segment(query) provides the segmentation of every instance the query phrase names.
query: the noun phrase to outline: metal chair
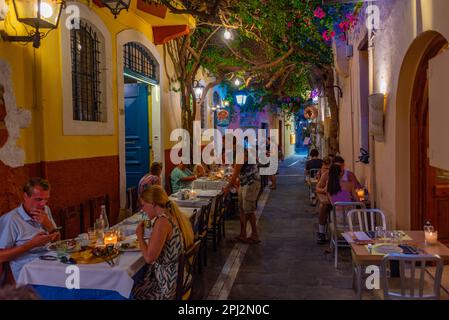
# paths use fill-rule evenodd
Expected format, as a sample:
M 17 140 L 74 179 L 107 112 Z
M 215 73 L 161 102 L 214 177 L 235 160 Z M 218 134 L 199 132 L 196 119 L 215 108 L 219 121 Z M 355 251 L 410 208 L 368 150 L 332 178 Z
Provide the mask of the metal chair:
M 189 295 L 190 296 L 193 285 L 193 273 L 201 242 L 199 239 L 195 243 L 182 254 L 181 254 L 179 258 L 178 269 L 177 282 L 176 295 L 175 299 L 180 300 L 188 299 Z
M 318 202 L 318 200 L 316 192 L 316 186 L 318 182 L 317 178 L 318 172 L 319 174 L 320 169 L 312 169 L 310 170 L 309 171 L 309 175 L 306 176 L 306 184 L 308 187 L 308 189 L 309 201 L 312 206 L 316 206 Z
M 377 209 L 353 209 L 355 210 L 350 210 L 347 214 L 349 225 L 349 231 L 375 231 L 376 226 L 381 226 L 386 230 L 386 221 L 385 214 L 381 210 Z M 353 217 L 357 218 L 356 219 L 356 224 L 353 223 Z
M 348 211 L 358 208 L 365 209 L 365 204 L 360 202 L 337 202 L 333 204 L 333 209 L 331 210 L 329 222 L 330 242 L 330 247 L 333 251 L 334 257 L 334 267 L 337 268 L 338 266 L 338 248 L 346 248 L 351 247 L 343 237 L 342 233 L 349 231 L 349 225 L 347 219 L 347 215 Z M 342 213 L 340 216 L 340 220 L 339 222 L 337 211 Z
M 389 299 L 412 300 L 418 299 L 427 300 L 439 300 L 442 275 L 443 271 L 443 260 L 437 255 L 388 254 L 383 259 L 381 265 L 381 273 L 383 288 L 384 299 Z M 400 278 L 400 289 L 395 290 L 390 287 L 390 283 L 388 273 L 392 261 L 399 262 Z M 430 276 L 430 274 L 426 269 L 427 264 L 436 264 L 435 276 L 430 294 L 425 292 L 425 278 L 426 272 Z M 416 269 L 418 269 L 419 277 L 416 277 Z
M 377 209 L 353 209 L 348 212 L 347 215 L 349 226 L 349 231 L 364 231 L 362 232 L 371 231 L 375 231 L 376 226 L 382 226 L 386 231 L 386 221 L 385 214 L 381 210 Z M 353 283 L 356 288 L 357 295 L 361 300 L 362 294 L 362 277 L 363 273 L 362 270 L 364 266 L 356 260 L 354 256 L 352 257 L 353 269 Z

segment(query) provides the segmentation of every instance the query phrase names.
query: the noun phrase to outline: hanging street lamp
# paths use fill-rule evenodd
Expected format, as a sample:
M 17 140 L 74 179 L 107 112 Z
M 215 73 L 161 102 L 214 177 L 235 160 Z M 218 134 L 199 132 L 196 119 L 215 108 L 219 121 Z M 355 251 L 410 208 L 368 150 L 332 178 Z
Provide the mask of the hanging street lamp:
M 223 34 L 224 39 L 226 40 L 230 40 L 232 37 L 232 33 L 227 29 L 226 28 Z
M 195 97 L 197 101 L 200 99 L 201 99 L 205 86 L 198 81 L 196 80 L 195 79 L 193 88 L 195 95 Z
M 246 104 L 247 96 L 245 93 L 241 92 L 239 92 L 236 96 L 236 100 L 238 105 L 241 106 L 245 105 Z
M 39 29 L 56 29 L 58 26 L 62 9 L 65 5 L 65 0 L 12 0 L 17 19 L 21 23 L 31 26 L 35 29 L 30 35 L 24 36 L 13 36 L 9 35 L 4 31 L 0 31 L 0 36 L 4 41 L 15 42 L 32 42 L 34 48 L 39 48 L 40 46 L 41 39 L 45 37 L 45 34 L 41 33 Z
M 128 10 L 130 5 L 131 0 L 101 0 L 101 3 L 107 7 L 111 12 L 114 16 L 114 18 L 117 18 L 117 15 L 119 15 L 121 11 L 125 9 Z

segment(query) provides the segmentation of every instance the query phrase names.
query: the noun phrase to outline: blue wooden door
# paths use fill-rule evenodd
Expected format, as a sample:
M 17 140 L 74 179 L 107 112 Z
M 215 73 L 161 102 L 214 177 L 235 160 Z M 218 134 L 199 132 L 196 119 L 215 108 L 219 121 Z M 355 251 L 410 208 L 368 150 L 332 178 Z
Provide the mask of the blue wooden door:
M 148 105 L 148 85 L 140 83 L 132 84 L 125 84 L 125 132 L 126 154 L 126 174 L 127 188 L 137 186 L 141 177 L 149 172 L 149 155 L 150 151 L 149 138 Z

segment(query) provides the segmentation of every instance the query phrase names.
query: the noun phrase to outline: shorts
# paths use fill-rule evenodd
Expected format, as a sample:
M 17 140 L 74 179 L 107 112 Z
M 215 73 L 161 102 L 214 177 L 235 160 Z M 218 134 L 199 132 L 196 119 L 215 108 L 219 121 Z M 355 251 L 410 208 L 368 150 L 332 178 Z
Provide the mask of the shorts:
M 256 204 L 260 189 L 261 185 L 260 186 L 260 181 L 256 180 L 252 184 L 240 186 L 238 194 L 239 211 L 245 214 L 249 214 L 255 212 L 257 208 L 257 204 Z

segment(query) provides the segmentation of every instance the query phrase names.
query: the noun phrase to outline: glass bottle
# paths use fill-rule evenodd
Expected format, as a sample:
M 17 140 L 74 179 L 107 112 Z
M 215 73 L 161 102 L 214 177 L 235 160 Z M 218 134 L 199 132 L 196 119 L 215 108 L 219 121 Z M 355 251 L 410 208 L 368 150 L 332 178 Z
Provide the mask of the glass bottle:
M 107 216 L 106 210 L 106 206 L 105 205 L 101 205 L 101 210 L 100 219 L 102 219 L 104 223 L 103 222 L 104 229 L 109 229 L 109 222 Z

